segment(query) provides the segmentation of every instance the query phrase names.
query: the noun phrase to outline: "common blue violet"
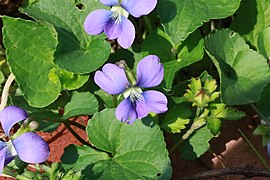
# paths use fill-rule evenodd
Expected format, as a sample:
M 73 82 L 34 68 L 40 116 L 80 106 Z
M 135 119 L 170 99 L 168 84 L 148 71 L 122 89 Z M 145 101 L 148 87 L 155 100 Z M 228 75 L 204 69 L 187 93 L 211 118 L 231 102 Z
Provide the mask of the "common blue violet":
M 114 64 L 109 63 L 103 66 L 102 71 L 98 71 L 95 73 L 94 80 L 97 85 L 106 92 L 113 95 L 123 94 L 125 98 L 117 107 L 115 113 L 117 119 L 123 122 L 127 122 L 129 124 L 133 123 L 136 119 L 140 119 L 147 116 L 149 112 L 162 113 L 167 111 L 167 100 L 166 96 L 162 93 L 154 90 L 150 90 L 143 92 L 141 88 L 148 88 L 156 86 L 160 84 L 163 79 L 164 73 L 164 69 L 158 57 L 154 55 L 149 55 L 144 58 L 138 63 L 137 68 L 137 72 L 136 77 L 133 82 L 128 80 L 124 69 Z
M 39 163 L 44 162 L 48 158 L 50 150 L 48 145 L 41 137 L 36 134 L 32 132 L 26 132 L 22 134 L 17 137 L 13 138 L 10 135 L 10 131 L 13 126 L 17 123 L 27 118 L 28 116 L 27 112 L 19 107 L 13 106 L 8 106 L 0 112 L 0 121 L 5 134 L 12 139 L 7 142 L 0 141 L 0 175 L 4 167 L 9 163 L 18 155 L 21 160 L 28 163 Z
M 104 31 L 107 36 L 109 40 L 117 39 L 117 40 L 121 47 L 125 48 L 125 49 L 129 48 L 132 44 L 135 38 L 135 29 L 131 21 L 127 19 L 129 14 L 135 17 L 140 17 L 140 16 L 149 14 L 155 7 L 157 3 L 157 0 L 99 0 L 103 5 L 112 7 L 110 11 L 102 9 L 92 11 L 86 18 L 84 24 L 84 28 L 87 33 L 92 35 L 96 35 L 100 34 Z

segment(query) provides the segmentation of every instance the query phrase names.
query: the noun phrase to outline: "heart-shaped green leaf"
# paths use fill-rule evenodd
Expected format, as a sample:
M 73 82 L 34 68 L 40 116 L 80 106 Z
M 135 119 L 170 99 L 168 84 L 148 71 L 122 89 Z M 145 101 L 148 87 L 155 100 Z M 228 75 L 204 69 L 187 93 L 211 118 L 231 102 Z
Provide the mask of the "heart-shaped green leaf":
M 208 53 L 217 68 L 220 77 L 221 87 L 221 97 L 224 102 L 229 105 L 233 105 L 246 104 L 254 102 L 257 102 L 259 97 L 265 86 L 269 83 L 270 77 L 270 73 L 268 65 L 265 58 L 261 55 L 254 51 L 249 48 L 244 39 L 237 34 L 228 29 L 226 30 L 223 29 L 209 36 L 205 39 L 205 46 Z
M 211 19 L 215 19 L 224 18 L 229 16 L 233 14 L 238 8 L 240 4 L 240 0 L 181 0 L 160 0 L 158 6 L 158 10 L 161 21 L 165 28 L 166 33 L 170 36 L 175 45 L 181 41 L 185 40 L 189 34 L 193 32 L 205 22 L 209 21 Z
M 139 119 L 131 125 L 118 121 L 115 117 L 114 113 L 115 109 L 108 110 L 108 109 L 96 114 L 88 123 L 87 130 L 89 141 L 99 150 L 95 150 L 89 147 L 75 147 L 73 146 L 66 149 L 66 151 L 62 158 L 65 168 L 70 168 L 72 167 L 77 170 L 82 170 L 82 175 L 87 178 L 100 179 L 170 179 L 171 175 L 171 167 L 162 132 L 157 125 L 151 124 L 145 119 L 141 121 Z M 73 154 L 74 158 L 65 154 Z M 83 149 L 84 153 L 79 153 Z
M 93 36 L 89 35 L 85 32 L 83 27 L 84 21 L 88 14 L 92 11 L 96 9 L 101 9 L 107 8 L 100 3 L 94 0 L 90 0 L 84 1 L 77 5 L 74 0 L 68 0 L 60 4 L 58 0 L 41 0 L 32 4 L 27 7 L 20 9 L 25 13 L 38 20 L 46 21 L 54 25 L 58 33 L 59 45 L 56 54 L 55 61 L 60 67 L 73 72 L 82 74 L 91 72 L 97 69 L 106 61 L 109 56 L 110 52 L 110 44 L 103 40 L 105 39 L 98 36 Z
M 4 28 L 3 31 L 3 40 L 6 51 L 7 59 L 11 69 L 16 78 L 16 80 L 26 99 L 31 106 L 38 107 L 44 107 L 56 100 L 60 93 L 61 87 L 59 79 L 54 70 L 56 66 L 53 61 L 57 43 L 57 33 L 51 24 L 44 23 L 40 23 L 7 17 L 3 17 Z

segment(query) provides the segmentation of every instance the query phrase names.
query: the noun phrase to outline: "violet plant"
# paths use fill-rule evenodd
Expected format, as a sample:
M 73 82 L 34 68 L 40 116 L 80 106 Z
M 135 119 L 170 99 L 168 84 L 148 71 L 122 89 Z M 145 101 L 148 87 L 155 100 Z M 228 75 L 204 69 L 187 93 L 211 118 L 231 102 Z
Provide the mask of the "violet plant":
M 178 163 L 182 163 L 169 158 L 179 156 L 173 152 L 180 150 L 182 158 L 192 160 L 200 157 L 210 149 L 215 154 L 215 149 L 210 142 L 214 137 L 219 144 L 219 136 L 222 132 L 222 121 L 234 121 L 244 117 L 245 113 L 238 110 L 238 106 L 250 106 L 264 122 L 255 129 L 254 135 L 262 135 L 262 144 L 269 153 L 270 132 L 269 109 L 270 75 L 269 64 L 270 50 L 269 46 L 270 22 L 269 16 L 270 2 L 258 0 L 251 1 L 231 0 L 72 0 L 39 0 L 26 2 L 19 8 L 19 18 L 15 13 L 8 17 L 0 11 L 0 17 L 3 23 L 0 47 L 0 90 L 2 94 L 0 108 L 0 121 L 4 132 L 0 142 L 0 165 L 1 175 L 21 179 L 157 179 L 180 179 L 186 176 L 185 171 L 175 173 L 171 172 L 178 169 Z M 54 134 L 61 123 L 81 143 L 68 145 L 60 159 L 53 155 L 46 161 L 50 152 L 61 151 L 42 139 L 44 132 Z M 255 152 L 264 166 L 270 170 L 263 153 Z M 28 116 L 40 125 L 33 130 L 27 120 Z M 22 125 L 13 135 L 10 131 L 18 123 Z M 77 132 L 75 126 L 86 133 L 87 137 Z M 254 125 L 258 124 L 258 119 L 254 119 Z M 170 134 L 164 138 L 164 131 Z M 62 142 L 59 136 L 59 147 Z M 243 136 L 246 141 L 248 136 Z
M 111 7 L 111 11 L 101 9 L 92 11 L 86 18 L 84 24 L 84 28 L 87 33 L 92 35 L 96 35 L 101 34 L 103 31 L 110 40 L 116 39 L 120 46 L 126 49 L 130 47 L 134 41 L 135 37 L 135 28 L 131 21 L 127 19 L 130 14 L 137 18 L 150 13 L 156 6 L 158 0 L 103 0 L 99 0 L 103 5 Z
M 163 79 L 164 73 L 164 69 L 158 57 L 154 55 L 149 55 L 145 57 L 138 63 L 137 68 L 136 79 L 130 70 L 125 63 L 120 67 L 114 64 L 107 64 L 103 66 L 102 71 L 97 71 L 94 77 L 95 83 L 102 89 L 108 93 L 114 95 L 122 94 L 126 98 L 117 106 L 115 113 L 117 119 L 123 122 L 128 122 L 126 123 L 131 124 L 137 119 L 141 119 L 147 116 L 151 112 L 158 113 L 156 114 L 167 112 L 167 98 L 163 93 L 153 90 L 143 92 L 141 88 L 149 88 L 154 87 L 160 84 Z

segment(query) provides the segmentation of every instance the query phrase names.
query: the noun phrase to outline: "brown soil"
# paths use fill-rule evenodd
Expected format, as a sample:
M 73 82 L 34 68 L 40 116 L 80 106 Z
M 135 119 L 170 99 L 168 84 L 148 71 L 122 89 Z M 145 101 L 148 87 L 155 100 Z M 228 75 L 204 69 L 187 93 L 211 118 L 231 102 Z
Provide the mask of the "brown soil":
M 191 176 L 198 173 L 208 171 L 208 170 L 233 167 L 244 167 L 265 168 L 255 153 L 243 138 L 237 129 L 240 129 L 245 134 L 255 147 L 267 161 L 270 164 L 270 159 L 267 155 L 266 148 L 262 147 L 261 142 L 261 137 L 252 135 L 253 130 L 257 127 L 259 120 L 251 113 L 253 113 L 251 109 L 247 109 L 246 112 L 248 115 L 247 117 L 241 120 L 235 121 L 223 121 L 222 131 L 219 137 L 215 138 L 210 141 L 211 147 L 211 151 L 209 151 L 198 159 L 191 161 L 182 159 L 179 151 L 174 153 L 169 156 L 172 162 L 173 170 L 173 180 L 179 179 L 185 177 Z M 245 176 L 228 176 L 224 177 L 220 177 L 215 179 L 237 180 L 243 179 Z M 166 142 L 167 140 L 170 147 L 171 143 L 172 145 L 170 135 L 166 135 Z M 257 180 L 270 179 L 268 178 L 264 178 L 254 177 L 253 180 Z M 216 156 L 213 155 L 215 152 Z

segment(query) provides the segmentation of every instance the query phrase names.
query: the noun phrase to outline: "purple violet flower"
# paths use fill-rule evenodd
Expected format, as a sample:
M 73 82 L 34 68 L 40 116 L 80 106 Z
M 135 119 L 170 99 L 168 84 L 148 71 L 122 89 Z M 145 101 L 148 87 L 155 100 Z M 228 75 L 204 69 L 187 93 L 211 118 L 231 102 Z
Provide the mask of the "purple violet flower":
M 0 112 L 0 120 L 3 129 L 6 135 L 12 139 L 7 142 L 0 141 L 0 174 L 1 174 L 3 167 L 9 163 L 18 155 L 21 160 L 28 163 L 39 163 L 44 162 L 48 158 L 50 150 L 48 144 L 38 135 L 32 132 L 26 132 L 13 139 L 9 134 L 12 127 L 17 123 L 27 118 L 28 116 L 27 112 L 19 107 L 13 106 L 8 106 Z
M 136 80 L 129 82 L 124 69 L 114 64 L 109 63 L 103 66 L 102 71 L 98 71 L 95 73 L 94 80 L 97 85 L 106 92 L 113 95 L 123 94 L 125 98 L 117 107 L 115 113 L 117 119 L 123 122 L 127 122 L 129 124 L 133 123 L 136 119 L 140 119 L 147 116 L 151 112 L 158 113 L 162 113 L 167 111 L 167 100 L 166 96 L 162 93 L 154 90 L 150 90 L 143 92 L 141 88 L 148 88 L 156 86 L 160 84 L 163 79 L 164 73 L 164 69 L 158 57 L 154 55 L 149 55 L 144 58 L 138 63 L 137 68 L 137 73 Z
M 125 49 L 129 48 L 132 44 L 135 38 L 135 29 L 131 21 L 127 19 L 129 14 L 137 18 L 143 15 L 149 14 L 155 7 L 157 3 L 157 0 L 99 0 L 103 5 L 112 7 L 110 11 L 101 9 L 95 10 L 88 15 L 84 23 L 84 28 L 87 33 L 92 35 L 96 35 L 100 34 L 104 31 L 107 36 L 109 40 L 117 39 L 118 43 Z

